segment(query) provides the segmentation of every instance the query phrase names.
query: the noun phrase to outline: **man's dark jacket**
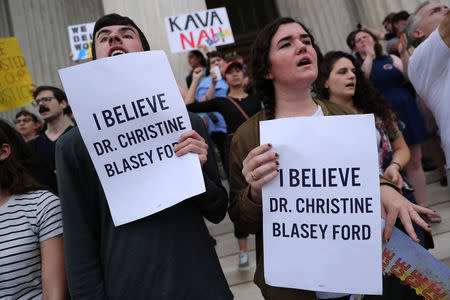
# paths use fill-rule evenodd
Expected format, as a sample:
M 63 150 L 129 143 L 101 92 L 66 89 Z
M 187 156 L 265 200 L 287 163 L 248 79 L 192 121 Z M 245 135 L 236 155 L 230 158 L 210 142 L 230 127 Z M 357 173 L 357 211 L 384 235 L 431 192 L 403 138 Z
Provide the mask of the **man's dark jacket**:
M 203 167 L 206 192 L 145 218 L 117 227 L 113 223 L 103 189 L 78 129 L 77 127 L 59 139 L 56 146 L 56 162 L 59 190 L 63 209 L 64 243 L 69 287 L 72 299 L 232 299 L 233 297 L 226 281 L 206 226 L 203 217 L 215 223 L 220 222 L 225 216 L 228 203 L 226 191 L 221 184 L 216 162 L 211 147 L 209 147 L 207 163 Z M 208 133 L 201 119 L 190 113 L 192 128 L 208 141 Z M 152 197 L 150 190 L 147 198 Z

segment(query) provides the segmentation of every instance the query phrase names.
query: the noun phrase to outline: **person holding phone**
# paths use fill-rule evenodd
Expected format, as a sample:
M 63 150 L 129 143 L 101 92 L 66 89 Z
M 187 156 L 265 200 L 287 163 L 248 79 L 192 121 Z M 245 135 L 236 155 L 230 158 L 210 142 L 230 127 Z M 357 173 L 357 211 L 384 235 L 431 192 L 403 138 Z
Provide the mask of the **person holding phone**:
M 185 99 L 185 103 L 192 103 L 195 101 L 201 102 L 220 97 L 226 97 L 229 87 L 227 83 L 221 75 L 224 68 L 227 63 L 222 52 L 214 51 L 207 54 L 207 66 L 203 71 L 203 75 L 200 81 L 194 82 L 191 85 Z M 199 115 L 204 118 L 204 119 L 207 124 L 209 133 L 220 154 L 222 163 L 226 160 L 225 153 L 225 144 L 227 132 L 227 125 L 223 116 L 219 112 L 215 111 L 202 114 Z

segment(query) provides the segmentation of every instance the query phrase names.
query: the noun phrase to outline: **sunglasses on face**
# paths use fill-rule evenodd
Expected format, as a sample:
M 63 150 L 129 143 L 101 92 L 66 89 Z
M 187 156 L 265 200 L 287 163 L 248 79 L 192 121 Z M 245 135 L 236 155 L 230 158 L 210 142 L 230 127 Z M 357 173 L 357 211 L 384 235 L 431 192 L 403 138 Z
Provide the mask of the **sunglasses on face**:
M 25 118 L 21 119 L 18 119 L 14 121 L 15 124 L 24 123 L 28 123 L 32 121 L 32 118 Z
M 34 106 L 38 106 L 40 104 L 38 103 L 45 102 L 50 102 L 53 98 L 57 99 L 54 97 L 42 97 L 44 98 L 36 99 L 35 100 L 33 103 Z

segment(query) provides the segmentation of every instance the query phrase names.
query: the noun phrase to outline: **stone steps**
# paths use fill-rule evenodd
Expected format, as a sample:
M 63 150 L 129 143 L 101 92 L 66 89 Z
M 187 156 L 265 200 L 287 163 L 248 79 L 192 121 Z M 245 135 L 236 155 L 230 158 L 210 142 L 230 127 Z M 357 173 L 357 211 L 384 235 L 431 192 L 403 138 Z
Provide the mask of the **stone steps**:
M 433 236 L 435 247 L 434 249 L 430 249 L 429 252 L 433 254 L 436 258 L 442 261 L 446 261 L 449 262 L 450 258 L 450 232 L 447 232 L 442 234 L 436 235 Z
M 245 283 L 237 285 L 231 287 L 231 290 L 236 300 L 262 300 L 264 299 L 259 289 L 254 283 L 250 282 L 249 283 Z
M 439 182 L 440 180 L 440 175 L 438 171 L 439 170 L 435 170 L 431 171 L 425 172 L 425 175 L 427 184 L 430 184 L 435 182 Z
M 233 255 L 237 256 L 239 252 L 239 249 L 236 238 L 235 238 L 233 233 L 226 233 L 226 234 L 215 236 L 213 237 L 215 238 L 217 243 L 216 247 L 216 251 L 219 258 L 227 257 Z M 254 235 L 250 235 L 248 238 L 248 250 L 254 250 L 255 248 L 255 239 Z
M 437 235 L 449 232 L 450 230 L 450 201 L 431 206 L 431 209 L 438 211 L 441 216 L 442 221 L 439 223 L 435 224 L 431 224 L 433 229 L 432 233 L 433 235 Z M 449 249 L 450 248 L 450 244 L 448 244 Z
M 449 187 L 444 187 L 440 186 L 439 182 L 435 182 L 427 185 L 427 193 L 429 205 L 431 207 L 445 202 L 450 200 L 450 196 Z
M 254 250 L 249 250 L 249 260 L 250 266 L 249 270 L 238 270 L 238 255 L 236 254 L 220 258 L 220 262 L 224 273 L 225 273 L 229 286 L 233 286 L 238 285 L 244 283 L 253 282 L 253 277 L 256 267 L 256 255 Z
M 434 210 L 438 211 L 442 219 L 441 223 L 435 224 L 431 224 L 433 230 L 432 232 L 435 248 L 429 250 L 436 258 L 440 260 L 450 268 L 450 195 L 449 188 L 440 186 L 439 182 L 435 182 L 427 185 L 427 192 L 429 203 L 429 207 Z

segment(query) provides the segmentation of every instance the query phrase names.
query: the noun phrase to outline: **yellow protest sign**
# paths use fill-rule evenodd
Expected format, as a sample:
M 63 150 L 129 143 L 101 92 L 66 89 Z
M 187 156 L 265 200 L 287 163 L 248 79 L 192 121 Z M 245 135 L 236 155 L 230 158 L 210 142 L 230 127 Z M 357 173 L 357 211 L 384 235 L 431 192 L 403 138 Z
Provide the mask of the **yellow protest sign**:
M 0 38 L 0 111 L 4 111 L 23 106 L 32 102 L 33 101 L 33 97 L 30 91 L 32 80 L 27 68 L 25 61 L 18 42 L 14 36 L 9 38 Z

